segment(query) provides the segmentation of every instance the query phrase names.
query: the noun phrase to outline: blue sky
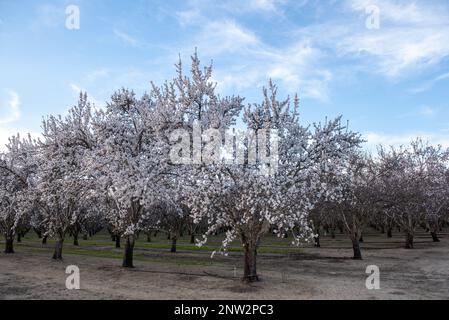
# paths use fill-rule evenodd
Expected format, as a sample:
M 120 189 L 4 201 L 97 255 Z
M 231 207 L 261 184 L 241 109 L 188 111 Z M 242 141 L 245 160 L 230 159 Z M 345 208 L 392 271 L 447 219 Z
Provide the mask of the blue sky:
M 270 77 L 279 85 L 281 93 L 292 95 L 297 92 L 301 99 L 302 123 L 318 122 L 341 114 L 349 122 L 351 129 L 361 132 L 371 147 L 379 143 L 394 144 L 406 143 L 417 135 L 449 148 L 449 5 L 448 1 L 340 0 L 270 0 L 226 1 L 74 0 L 68 1 L 0 0 L 0 143 L 5 144 L 8 136 L 17 132 L 39 134 L 41 117 L 50 114 L 64 114 L 68 108 L 76 103 L 79 89 L 86 90 L 95 104 L 102 106 L 115 90 L 123 86 L 133 89 L 140 94 L 149 88 L 150 80 L 159 83 L 174 76 L 174 65 L 180 53 L 186 63 L 196 46 L 204 64 L 214 60 L 216 82 L 221 93 L 245 95 L 247 104 L 261 100 L 261 89 Z M 74 4 L 80 9 L 80 30 L 66 29 L 66 7 Z M 376 14 L 378 8 L 379 29 L 367 24 Z

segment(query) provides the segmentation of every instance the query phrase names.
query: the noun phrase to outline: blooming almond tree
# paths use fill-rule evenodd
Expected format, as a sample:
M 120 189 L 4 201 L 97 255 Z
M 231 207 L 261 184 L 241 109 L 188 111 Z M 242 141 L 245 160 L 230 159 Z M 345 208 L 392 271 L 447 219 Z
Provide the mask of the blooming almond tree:
M 447 158 L 447 152 L 440 147 L 430 146 L 418 138 L 407 147 L 385 149 L 381 148 L 379 152 L 379 170 L 383 173 L 380 177 L 380 192 L 384 206 L 384 212 L 393 219 L 396 224 L 404 231 L 406 239 L 405 247 L 411 250 L 414 246 L 414 236 L 418 228 L 427 222 L 436 223 L 445 210 L 447 202 L 446 198 L 447 190 L 446 178 Z
M 94 145 L 92 133 L 90 126 L 91 118 L 91 107 L 85 94 L 81 94 L 78 105 L 70 109 L 66 118 L 50 116 L 43 123 L 43 134 L 44 140 L 39 143 L 38 168 L 36 175 L 36 183 L 34 191 L 34 204 L 42 215 L 46 228 L 46 235 L 57 238 L 53 259 L 61 260 L 64 240 L 71 228 L 79 223 L 86 212 L 82 206 L 83 201 L 87 201 L 92 191 L 92 184 L 85 171 L 84 161 L 87 153 Z
M 175 254 L 177 247 L 177 241 L 181 234 L 186 224 L 186 219 L 188 218 L 189 214 L 188 208 L 180 206 L 184 201 L 176 201 L 176 195 L 174 195 L 174 199 L 166 199 L 165 201 L 161 201 L 148 208 L 152 213 L 149 217 L 154 220 L 147 220 L 146 225 L 146 230 L 147 234 L 154 230 L 165 232 L 168 236 L 172 243 L 170 251 Z
M 26 139 L 22 139 L 18 135 L 10 138 L 7 147 L 7 151 L 0 154 L 0 231 L 5 237 L 5 253 L 14 253 L 13 244 L 14 239 L 19 223 L 26 223 L 28 220 L 28 209 L 27 202 L 28 188 L 30 184 L 31 176 L 36 167 L 35 158 L 35 145 L 30 136 Z
M 423 194 L 422 209 L 425 213 L 425 219 L 432 238 L 434 242 L 439 242 L 438 233 L 445 216 L 447 214 L 449 206 L 449 178 L 448 171 L 449 157 L 449 153 L 447 150 L 443 150 L 441 146 L 431 146 L 420 141 L 417 141 L 415 147 L 417 154 L 427 155 L 425 172 L 420 186 Z
M 366 155 L 354 151 L 348 158 L 340 162 L 339 169 L 330 174 L 325 174 L 328 183 L 333 184 L 338 191 L 337 196 L 334 200 L 325 202 L 323 210 L 326 210 L 328 215 L 335 216 L 337 220 L 341 222 L 344 231 L 352 242 L 353 250 L 353 259 L 361 260 L 362 256 L 359 242 L 362 236 L 362 232 L 367 225 L 374 217 L 378 209 L 378 204 L 375 186 L 376 173 L 373 167 L 371 159 Z
M 161 118 L 165 115 L 170 116 L 169 112 L 162 114 L 163 106 L 156 104 L 148 95 L 144 95 L 141 99 L 137 99 L 132 91 L 122 89 L 114 94 L 105 111 L 98 114 L 94 125 L 95 131 L 100 143 L 98 148 L 90 155 L 89 166 L 92 176 L 97 177 L 97 189 L 112 207 L 105 213 L 108 221 L 112 227 L 112 232 L 124 238 L 125 242 L 125 253 L 123 261 L 123 267 L 133 267 L 133 252 L 135 241 L 140 231 L 144 230 L 150 211 L 145 209 L 155 202 L 164 197 L 164 187 L 160 180 L 161 177 L 167 169 L 168 153 L 168 146 L 161 137 L 161 130 L 166 124 Z
M 239 239 L 244 251 L 244 281 L 255 281 L 259 279 L 256 260 L 257 252 L 262 236 L 271 229 L 280 236 L 292 231 L 295 245 L 311 238 L 313 234 L 309 222 L 309 214 L 317 198 L 324 194 L 329 197 L 333 191 L 320 183 L 321 162 L 328 161 L 329 163 L 345 155 L 348 150 L 360 142 L 358 136 L 345 130 L 340 124 L 339 119 L 329 122 L 322 126 L 316 125 L 313 130 L 300 126 L 298 119 L 298 108 L 299 102 L 296 97 L 292 108 L 289 99 L 277 101 L 277 88 L 270 82 L 268 89 L 264 89 L 264 98 L 262 104 L 256 104 L 245 109 L 244 120 L 250 133 L 242 140 L 235 143 L 233 151 L 225 150 L 227 154 L 244 154 L 244 161 L 231 163 L 219 160 L 213 164 L 205 165 L 191 194 L 191 206 L 196 221 L 207 220 L 209 227 L 199 246 L 206 242 L 208 236 L 220 230 L 226 230 L 226 236 L 223 241 L 221 251 L 225 254 L 228 246 L 235 238 Z M 251 148 L 255 147 L 257 152 L 255 159 Z

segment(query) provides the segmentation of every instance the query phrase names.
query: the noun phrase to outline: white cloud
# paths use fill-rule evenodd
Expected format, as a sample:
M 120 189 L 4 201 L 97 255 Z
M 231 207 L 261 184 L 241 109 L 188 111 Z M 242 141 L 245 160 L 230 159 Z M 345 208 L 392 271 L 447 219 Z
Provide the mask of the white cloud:
M 425 132 L 417 131 L 419 132 L 413 132 L 401 134 L 386 134 L 375 132 L 368 132 L 364 134 L 364 139 L 367 140 L 366 147 L 368 150 L 375 151 L 379 145 L 388 146 L 393 146 L 397 147 L 401 146 L 405 146 L 409 144 L 418 138 L 420 138 L 434 145 L 440 145 L 445 148 L 449 148 L 449 134 L 445 134 Z
M 282 35 L 289 38 L 287 44 L 271 45 L 260 35 L 229 18 L 229 13 L 236 19 L 238 14 L 258 12 L 281 12 L 286 1 L 265 0 L 233 1 L 218 4 L 197 0 L 189 0 L 189 10 L 177 13 L 177 19 L 181 25 L 194 24 L 201 31 L 192 37 L 188 37 L 183 49 L 176 49 L 175 53 L 192 51 L 192 43 L 197 46 L 201 55 L 225 62 L 232 54 L 232 61 L 225 70 L 216 69 L 216 78 L 221 88 L 249 88 L 265 83 L 270 77 L 291 91 L 298 91 L 303 96 L 323 101 L 329 101 L 329 87 L 332 81 L 344 78 L 343 74 L 328 63 L 341 62 L 337 68 L 342 69 L 348 74 L 354 75 L 360 71 L 384 76 L 390 79 L 395 80 L 439 63 L 449 55 L 449 15 L 447 11 L 434 3 L 399 0 L 346 0 L 342 2 L 331 1 L 335 10 L 340 10 L 338 15 L 325 15 L 326 23 L 313 23 L 308 26 L 295 29 L 293 21 L 288 21 L 293 31 Z M 366 7 L 373 4 L 379 6 L 381 22 L 379 30 L 370 30 L 365 27 Z M 310 3 L 318 9 L 322 7 L 320 3 L 305 0 L 294 4 L 296 8 Z
M 98 100 L 96 98 L 89 94 L 89 92 L 83 88 L 78 85 L 74 83 L 69 83 L 69 86 L 73 93 L 77 95 L 77 97 L 79 96 L 80 92 L 86 93 L 87 92 L 88 97 L 88 101 L 90 101 L 94 106 L 92 107 L 96 108 L 101 109 L 105 107 L 105 103 Z
M 431 116 L 435 114 L 436 112 L 436 110 L 430 106 L 424 106 L 420 108 L 419 113 L 420 115 L 427 116 Z
M 203 16 L 198 8 L 188 10 L 184 11 L 179 11 L 175 13 L 177 19 L 179 24 L 183 27 L 196 24 L 203 20 Z
M 328 101 L 328 86 L 333 77 L 332 72 L 321 65 L 322 52 L 313 46 L 307 41 L 297 41 L 283 47 L 274 47 L 265 43 L 254 33 L 231 20 L 224 20 L 205 24 L 198 36 L 193 41 L 198 47 L 201 56 L 213 57 L 218 60 L 221 56 L 225 59 L 229 59 L 229 54 L 233 57 L 232 62 L 228 63 L 226 69 L 215 69 L 215 79 L 222 90 L 241 89 L 264 86 L 270 77 L 292 93 L 298 92 L 302 96 L 324 101 Z M 186 45 L 185 49 L 180 51 L 186 52 L 192 49 Z
M 117 29 L 114 29 L 113 31 L 115 36 L 124 43 L 133 47 L 137 47 L 141 45 L 140 41 L 132 36 L 124 32 Z
M 388 22 L 406 24 L 438 24 L 445 22 L 443 17 L 440 15 L 444 10 L 442 7 L 434 5 L 429 5 L 428 1 L 423 1 L 420 3 L 417 1 L 393 0 L 346 0 L 346 5 L 354 11 L 365 12 L 366 8 L 370 6 L 377 6 L 380 10 L 380 17 L 383 22 Z M 427 4 L 424 6 L 421 4 L 423 3 Z M 439 14 L 435 16 L 435 13 L 441 13 Z
M 396 117 L 399 118 L 399 119 L 413 117 L 430 117 L 434 116 L 437 112 L 438 110 L 435 108 L 429 105 L 425 105 L 410 112 L 401 114 Z
M 424 5 L 415 1 L 411 2 L 384 0 L 348 0 L 349 4 L 353 10 L 363 13 L 368 5 L 376 5 L 380 11 L 380 30 L 365 30 L 354 35 L 343 38 L 339 46 L 339 50 L 344 53 L 366 53 L 374 58 L 380 72 L 388 76 L 395 77 L 411 69 L 418 69 L 439 63 L 444 58 L 449 55 L 449 16 L 448 11 L 438 6 L 430 4 L 426 1 Z
M 32 20 L 31 24 L 31 28 L 34 29 L 41 27 L 52 28 L 58 27 L 63 25 L 65 21 L 65 9 L 63 6 L 59 6 L 47 3 L 45 4 L 41 4 L 36 7 L 36 18 Z
M 76 84 L 72 83 L 70 83 L 69 86 L 74 92 L 79 94 L 80 92 L 84 92 L 84 90 Z
M 300 42 L 287 48 L 275 51 L 273 62 L 268 67 L 267 77 L 281 81 L 289 91 L 298 91 L 303 96 L 323 101 L 328 101 L 328 85 L 333 77 L 332 72 L 323 68 L 320 64 L 322 55 L 321 51 L 313 47 L 307 42 Z
M 184 20 L 200 22 L 201 31 L 193 40 L 189 39 L 190 47 L 192 42 L 198 45 L 201 54 L 219 59 L 219 54 L 233 54 L 236 62 L 235 68 L 230 67 L 223 71 L 217 70 L 217 80 L 223 82 L 221 87 L 230 87 L 233 80 L 235 87 L 250 87 L 265 82 L 270 77 L 278 81 L 289 90 L 299 91 L 304 96 L 323 101 L 329 101 L 329 85 L 335 78 L 333 70 L 325 66 L 326 58 L 349 58 L 352 63 L 348 68 L 354 71 L 363 70 L 370 73 L 380 74 L 394 79 L 436 64 L 449 55 L 449 15 L 437 6 L 386 0 L 347 0 L 342 7 L 348 15 L 343 18 L 331 18 L 327 23 L 315 24 L 297 30 L 289 44 L 277 47 L 266 44 L 257 34 L 228 19 L 210 22 L 199 8 L 200 1 L 196 1 L 196 7 L 190 11 L 185 11 Z M 374 4 L 380 7 L 381 21 L 381 30 L 368 30 L 365 26 L 366 13 L 365 9 L 368 4 Z M 248 1 L 245 5 L 246 10 L 275 10 L 283 1 Z
M 298 29 L 296 35 L 310 40 L 313 45 L 329 50 L 338 57 L 352 58 L 355 66 L 370 73 L 379 74 L 395 79 L 440 63 L 444 58 L 449 56 L 449 14 L 446 9 L 428 2 L 418 2 L 383 0 L 347 0 L 342 8 L 343 14 L 331 18 L 325 23 L 311 25 Z M 374 30 L 366 28 L 365 23 L 369 16 L 365 10 L 368 5 L 376 5 L 380 11 L 380 29 Z
M 256 10 L 260 10 L 270 12 L 279 13 L 280 11 L 280 6 L 286 3 L 286 1 L 274 0 L 252 0 L 248 2 L 248 5 L 249 9 Z
M 338 45 L 338 50 L 340 54 L 353 54 L 366 56 L 366 61 L 372 61 L 372 65 L 364 64 L 369 70 L 394 78 L 410 71 L 419 70 L 438 63 L 449 54 L 449 29 L 435 32 L 431 29 L 416 28 L 406 30 L 402 28 L 391 28 L 387 31 L 378 33 L 374 35 L 361 34 L 347 37 L 342 39 Z
M 107 77 L 110 73 L 109 69 L 104 68 L 100 69 L 94 70 L 88 73 L 85 78 L 86 82 L 91 83 L 93 83 L 98 80 L 103 78 Z
M 219 20 L 226 16 L 226 14 L 239 15 L 244 15 L 253 13 L 260 14 L 282 16 L 284 15 L 283 7 L 289 0 L 250 0 L 246 1 L 236 0 L 221 1 L 199 0 L 188 0 L 188 9 L 176 12 L 175 15 L 181 25 L 193 24 L 197 24 L 206 20 L 218 19 Z M 294 0 L 297 7 L 303 6 L 309 0 Z
M 241 52 L 241 50 L 249 50 L 261 44 L 259 39 L 255 34 L 239 25 L 235 22 L 231 20 L 226 20 L 222 21 L 217 21 L 206 24 L 194 43 L 200 44 L 201 52 L 203 54 L 214 56 L 224 53 L 234 53 Z
M 8 90 L 9 100 L 4 104 L 6 105 L 4 108 L 3 103 L 0 107 L 0 110 L 5 110 L 1 112 L 0 113 L 0 124 L 4 124 L 11 123 L 17 121 L 20 117 L 20 98 L 16 91 L 10 90 L 9 92 Z
M 449 78 L 449 72 L 440 75 L 429 81 L 425 83 L 418 87 L 411 89 L 410 92 L 415 93 L 421 93 L 429 90 L 440 81 L 448 80 Z
M 192 36 L 187 38 L 182 48 L 177 48 L 172 51 L 174 55 L 180 52 L 190 52 L 193 46 L 198 47 L 201 57 L 211 58 L 227 64 L 226 69 L 215 68 L 214 78 L 218 83 L 220 90 L 228 90 L 243 89 L 264 86 L 270 77 L 292 93 L 298 92 L 302 97 L 307 97 L 323 101 L 328 101 L 329 82 L 334 78 L 332 72 L 324 67 L 320 60 L 323 56 L 322 52 L 310 42 L 304 39 L 293 39 L 285 45 L 275 46 L 267 43 L 256 33 L 234 20 L 241 14 L 258 13 L 256 14 L 269 13 L 282 14 L 283 5 L 287 3 L 287 0 L 262 0 L 218 2 L 207 2 L 199 0 L 190 0 L 188 10 L 174 13 L 176 18 L 181 26 L 192 25 L 197 26 L 199 31 Z M 294 3 L 296 7 L 305 5 L 308 0 Z M 234 18 L 230 19 L 229 14 Z
M 263 14 L 267 16 L 271 16 L 284 17 L 284 6 L 289 1 L 285 0 L 249 0 L 247 1 L 236 0 L 220 3 L 219 7 L 224 10 L 236 14 L 244 14 L 253 13 L 258 15 Z M 299 3 L 299 0 L 295 0 L 297 6 L 302 6 L 303 4 Z M 303 2 L 307 2 L 307 0 L 302 0 Z
M 292 43 L 308 40 L 313 47 L 331 51 L 334 56 L 357 59 L 352 66 L 354 70 L 364 70 L 371 73 L 381 74 L 389 78 L 395 79 L 408 74 L 440 63 L 444 58 L 449 56 L 449 14 L 447 7 L 426 1 L 384 0 L 346 0 L 340 3 L 340 14 L 327 17 L 327 22 L 319 24 L 313 24 L 299 29 Z M 204 27 L 203 32 L 210 33 L 210 38 L 217 32 L 217 39 L 211 46 L 217 45 L 217 53 L 223 48 L 233 48 L 237 50 L 242 43 L 246 43 L 241 35 L 254 35 L 248 30 L 241 34 L 231 34 L 237 31 L 236 26 L 229 23 L 216 22 L 208 25 L 208 21 L 223 21 L 226 12 L 233 14 L 245 14 L 258 11 L 276 13 L 282 12 L 287 1 L 279 0 L 265 0 L 233 1 L 218 4 L 197 0 L 190 0 L 188 10 L 176 13 L 180 25 L 193 24 Z M 370 4 L 378 7 L 380 11 L 380 30 L 370 30 L 365 27 L 365 22 L 368 17 L 366 9 Z M 295 7 L 307 5 L 311 1 L 303 0 L 299 4 L 295 2 Z M 235 44 L 231 41 L 233 36 L 237 39 Z M 315 2 L 315 7 L 321 7 Z M 331 4 L 338 4 L 334 0 Z M 224 40 L 223 44 L 218 40 Z

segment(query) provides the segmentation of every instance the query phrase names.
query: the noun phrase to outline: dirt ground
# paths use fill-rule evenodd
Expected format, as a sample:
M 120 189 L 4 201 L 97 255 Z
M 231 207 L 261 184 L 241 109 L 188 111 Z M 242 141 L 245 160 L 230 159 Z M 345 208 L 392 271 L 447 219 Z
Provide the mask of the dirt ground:
M 126 270 L 120 267 L 120 258 L 91 256 L 83 254 L 65 254 L 63 262 L 51 261 L 51 248 L 37 248 L 31 244 L 16 245 L 16 253 L 12 255 L 0 254 L 0 299 L 218 299 L 222 300 L 229 299 L 449 299 L 449 234 L 441 235 L 441 243 L 433 243 L 428 235 L 424 234 L 416 239 L 416 248 L 412 250 L 402 249 L 402 235 L 388 240 L 383 236 L 365 236 L 365 242 L 362 246 L 364 261 L 351 260 L 352 251 L 348 241 L 342 235 L 335 240 L 322 240 L 323 248 L 304 248 L 292 250 L 289 254 L 264 253 L 258 255 L 258 271 L 263 281 L 250 285 L 242 284 L 239 279 L 241 275 L 241 253 L 231 253 L 229 257 L 216 256 L 211 261 L 210 253 L 196 252 L 180 252 L 172 254 L 159 250 L 138 250 L 140 259 L 135 261 L 136 269 Z M 80 268 L 81 290 L 66 290 L 65 285 L 66 277 L 65 270 L 68 265 L 76 265 Z M 380 270 L 380 290 L 368 290 L 364 284 L 368 276 L 365 272 L 368 265 L 377 265 Z M 109 248 L 96 248 L 100 250 L 113 250 Z

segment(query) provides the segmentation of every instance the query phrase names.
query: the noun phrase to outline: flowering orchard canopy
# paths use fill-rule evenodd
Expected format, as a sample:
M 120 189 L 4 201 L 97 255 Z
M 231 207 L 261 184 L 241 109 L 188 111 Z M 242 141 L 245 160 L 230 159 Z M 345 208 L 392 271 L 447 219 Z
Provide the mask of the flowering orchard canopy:
M 216 93 L 216 85 L 212 80 L 212 66 L 202 67 L 196 52 L 193 56 L 189 76 L 185 75 L 181 61 L 176 66 L 177 76 L 171 81 L 159 86 L 152 84 L 148 93 L 138 98 L 132 90 L 122 89 L 114 93 L 104 110 L 97 110 L 89 103 L 85 94 L 81 94 L 78 105 L 72 108 L 66 117 L 50 116 L 43 121 L 43 139 L 38 141 L 12 139 L 9 153 L 2 155 L 2 180 L 7 194 L 2 198 L 26 208 L 34 227 L 46 235 L 57 238 L 54 259 L 61 259 L 63 243 L 67 235 L 76 235 L 91 225 L 102 223 L 116 236 L 126 240 L 124 267 L 132 267 L 134 242 L 140 233 L 162 227 L 175 235 L 187 225 L 200 225 L 204 237 L 196 243 L 201 246 L 212 233 L 224 232 L 221 251 L 225 253 L 228 246 L 235 239 L 239 240 L 245 251 L 245 277 L 250 280 L 258 278 L 255 268 L 256 250 L 263 234 L 270 231 L 281 236 L 292 232 L 294 245 L 310 239 L 314 236 L 309 214 L 319 199 L 338 199 L 340 192 L 333 184 L 326 184 L 323 177 L 339 170 L 351 153 L 361 142 L 359 135 L 350 131 L 341 124 L 340 118 L 305 127 L 299 124 L 299 98 L 279 100 L 276 86 L 270 81 L 263 91 L 260 103 L 244 105 L 241 96 L 222 97 Z M 22 211 L 2 200 L 2 221 L 10 221 L 2 231 L 14 233 Z M 18 198 L 14 188 L 26 189 L 29 196 Z

